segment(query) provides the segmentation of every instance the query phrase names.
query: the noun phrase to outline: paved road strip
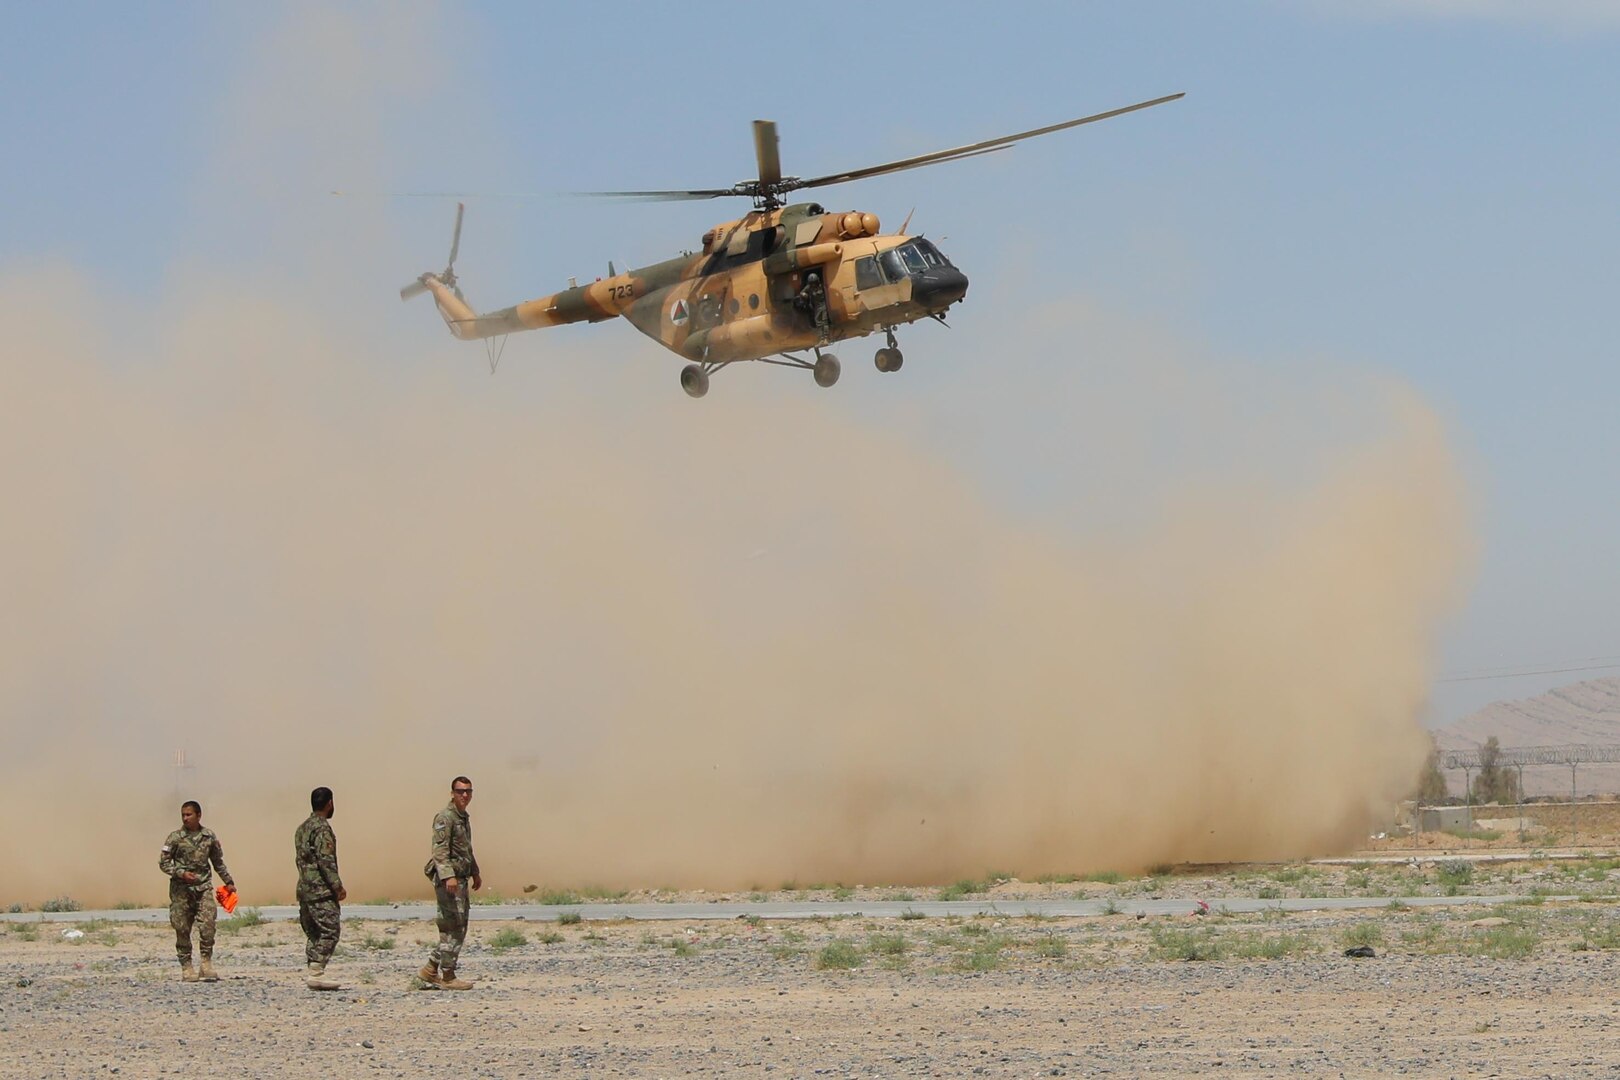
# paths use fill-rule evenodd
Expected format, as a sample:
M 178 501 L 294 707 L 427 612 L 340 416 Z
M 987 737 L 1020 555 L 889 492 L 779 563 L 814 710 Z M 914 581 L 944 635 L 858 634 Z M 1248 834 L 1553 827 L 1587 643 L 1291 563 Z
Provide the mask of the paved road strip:
M 860 916 L 869 918 L 1005 916 L 1088 917 L 1110 913 L 1108 900 L 1031 900 L 961 901 L 727 902 L 697 903 L 586 903 L 573 905 L 499 904 L 472 906 L 471 921 L 554 921 L 567 911 L 591 921 L 645 920 L 652 921 L 721 920 L 756 916 L 763 919 L 790 920 Z M 1377 910 L 1396 904 L 1417 908 L 1504 904 L 1531 899 L 1522 895 L 1438 897 L 1207 898 L 1210 913 L 1233 913 Z M 73 923 L 94 920 L 139 923 L 168 923 L 168 909 L 155 908 L 47 913 L 0 913 L 0 920 Z M 346 905 L 342 911 L 346 920 L 427 921 L 437 917 L 433 904 L 402 903 L 391 905 Z M 1194 899 L 1120 899 L 1112 902 L 1114 913 L 1137 915 L 1188 915 L 1200 906 Z M 262 918 L 271 921 L 297 920 L 297 907 L 278 905 L 257 908 Z M 1538 901 L 1582 900 L 1577 896 L 1543 896 Z

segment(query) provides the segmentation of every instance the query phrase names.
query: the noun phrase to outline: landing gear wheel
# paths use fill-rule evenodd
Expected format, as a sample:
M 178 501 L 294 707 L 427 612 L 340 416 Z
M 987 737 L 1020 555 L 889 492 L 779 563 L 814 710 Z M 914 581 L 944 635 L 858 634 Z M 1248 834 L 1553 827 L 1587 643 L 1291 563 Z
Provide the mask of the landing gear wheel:
M 698 364 L 689 364 L 681 370 L 680 381 L 683 389 L 691 398 L 701 398 L 707 393 L 709 386 L 709 376 Z
M 814 379 L 818 386 L 825 388 L 833 386 L 838 380 L 841 373 L 841 367 L 837 358 L 831 354 L 822 354 L 817 359 L 813 368 Z
M 903 355 L 898 348 L 889 347 L 877 350 L 874 359 L 877 369 L 881 372 L 889 373 L 900 370 L 903 363 Z

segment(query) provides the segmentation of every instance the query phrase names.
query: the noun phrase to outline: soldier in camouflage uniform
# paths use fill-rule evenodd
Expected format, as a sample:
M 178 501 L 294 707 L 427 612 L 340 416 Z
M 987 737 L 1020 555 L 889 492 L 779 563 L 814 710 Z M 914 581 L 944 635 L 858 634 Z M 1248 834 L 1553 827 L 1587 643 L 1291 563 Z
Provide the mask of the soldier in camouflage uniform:
M 170 878 L 170 919 L 176 934 L 176 950 L 184 982 L 199 981 L 199 972 L 193 970 L 191 932 L 196 925 L 201 960 L 200 975 L 201 981 L 216 982 L 218 978 L 212 964 L 212 955 L 215 938 L 217 906 L 211 880 L 210 867 L 218 871 L 221 881 L 231 891 L 235 891 L 234 881 L 223 860 L 222 848 L 216 834 L 201 825 L 201 806 L 195 800 L 182 804 L 182 828 L 171 833 L 160 850 L 159 868 Z
M 473 794 L 472 783 L 466 776 L 459 776 L 452 782 L 450 804 L 434 818 L 431 856 L 424 869 L 426 876 L 435 883 L 440 939 L 419 976 L 426 984 L 452 990 L 468 990 L 473 984 L 455 977 L 458 958 L 466 934 L 470 899 L 468 885 L 474 890 L 481 889 L 481 874 L 472 847 L 471 827 L 467 809 Z
M 294 836 L 295 864 L 298 871 L 297 894 L 300 910 L 300 923 L 306 935 L 307 985 L 312 990 L 337 990 L 340 984 L 325 979 L 325 969 L 337 945 L 340 934 L 340 905 L 347 895 L 339 874 L 336 841 L 330 822 L 335 812 L 335 802 L 332 790 L 323 786 L 312 790 L 310 798 L 312 813 L 297 829 Z

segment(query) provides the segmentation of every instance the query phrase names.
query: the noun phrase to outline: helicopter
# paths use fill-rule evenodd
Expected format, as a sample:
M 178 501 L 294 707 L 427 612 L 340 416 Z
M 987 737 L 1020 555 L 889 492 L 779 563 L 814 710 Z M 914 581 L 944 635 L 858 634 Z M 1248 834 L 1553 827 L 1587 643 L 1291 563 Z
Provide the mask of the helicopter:
M 402 301 L 430 293 L 451 333 L 460 340 L 501 340 L 513 332 L 624 317 L 638 330 L 687 360 L 679 382 L 689 397 L 703 398 L 714 374 L 734 364 L 753 361 L 810 370 L 818 387 L 833 387 L 842 371 L 830 345 L 881 332 L 886 342 L 874 355 L 875 368 L 887 374 L 901 370 L 903 359 L 895 329 L 926 318 L 945 324 L 946 311 L 966 297 L 969 279 L 928 238 L 908 235 L 909 215 L 897 233 L 883 234 L 878 216 L 864 211 L 830 211 L 818 202 L 785 203 L 788 193 L 993 153 L 1027 139 L 1157 106 L 1185 96 L 1178 93 L 1031 130 L 877 165 L 809 178 L 783 175 L 775 122 L 761 119 L 752 124 L 758 176 L 726 188 L 591 192 L 585 195 L 652 201 L 706 200 L 727 197 L 750 197 L 755 208 L 702 234 L 700 250 L 619 274 L 609 262 L 607 277 L 493 312 L 476 313 L 461 291 L 455 269 L 466 204 L 458 203 L 448 262 L 443 271 L 424 273 L 399 291 Z M 499 353 L 490 352 L 492 370 Z

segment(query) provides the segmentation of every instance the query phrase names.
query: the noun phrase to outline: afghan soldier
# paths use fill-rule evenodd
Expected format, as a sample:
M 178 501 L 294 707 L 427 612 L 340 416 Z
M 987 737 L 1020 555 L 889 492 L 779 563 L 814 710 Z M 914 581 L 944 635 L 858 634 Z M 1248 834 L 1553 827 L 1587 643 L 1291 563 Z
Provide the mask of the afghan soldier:
M 452 781 L 450 804 L 434 818 L 431 857 L 424 868 L 425 874 L 434 882 L 440 939 L 419 976 L 427 984 L 453 990 L 469 990 L 473 984 L 455 977 L 459 954 L 466 934 L 470 900 L 468 884 L 472 890 L 481 889 L 481 874 L 473 851 L 470 820 L 467 810 L 473 795 L 472 783 L 466 776 L 458 776 Z
M 170 919 L 176 934 L 176 950 L 184 981 L 195 982 L 200 974 L 192 968 L 191 929 L 196 926 L 201 960 L 200 979 L 212 983 L 219 979 L 211 963 L 216 930 L 217 903 L 211 884 L 210 867 L 216 869 L 226 889 L 235 893 L 234 881 L 223 860 L 222 848 L 216 834 L 201 825 L 201 806 L 194 800 L 182 804 L 182 828 L 171 833 L 160 850 L 159 868 L 170 877 Z
M 323 786 L 312 790 L 310 798 L 312 813 L 297 829 L 294 836 L 295 862 L 298 872 L 297 895 L 300 911 L 300 923 L 306 936 L 307 986 L 313 990 L 337 990 L 340 984 L 325 979 L 325 969 L 337 945 L 340 934 L 340 905 L 347 895 L 339 874 L 336 841 L 330 822 L 336 810 L 332 789 Z

